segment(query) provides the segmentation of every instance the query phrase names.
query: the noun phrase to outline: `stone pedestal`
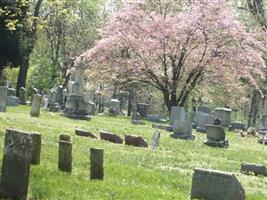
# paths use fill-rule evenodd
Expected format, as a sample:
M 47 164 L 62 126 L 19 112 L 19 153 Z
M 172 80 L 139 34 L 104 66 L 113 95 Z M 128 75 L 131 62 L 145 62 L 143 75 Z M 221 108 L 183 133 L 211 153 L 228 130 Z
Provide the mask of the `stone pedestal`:
M 19 132 L 15 130 L 7 129 L 6 132 L 4 148 L 3 155 L 3 160 L 2 167 L 1 180 L 0 197 L 4 198 L 13 199 L 19 199 L 26 200 L 27 198 L 28 187 L 29 179 L 30 168 L 31 154 L 31 138 L 30 134 Z
M 87 108 L 87 102 L 86 102 L 84 97 L 79 95 L 67 95 L 66 98 L 65 108 L 64 111 L 64 115 L 67 117 L 75 119 L 89 120 L 92 118 L 88 115 Z
M 207 129 L 207 138 L 205 142 L 204 140 L 204 144 L 209 145 L 207 146 L 223 147 L 227 147 L 229 146 L 228 141 L 225 137 L 225 133 L 223 128 L 222 126 L 214 125 L 206 125 Z
M 216 119 L 220 119 L 221 123 L 220 125 L 224 126 L 228 126 L 227 127 L 231 124 L 231 114 L 232 110 L 227 108 L 217 108 L 216 107 L 215 112 L 214 114 Z
M 31 113 L 30 113 L 32 117 L 39 117 L 40 113 L 40 109 L 42 98 L 42 96 L 38 94 L 33 94 L 32 105 L 31 109 Z
M 140 115 L 142 118 L 148 118 L 149 112 L 149 104 L 145 103 L 138 103 L 137 106 L 137 111 Z
M 3 86 L 0 86 L 0 112 L 6 112 L 7 102 L 7 87 Z

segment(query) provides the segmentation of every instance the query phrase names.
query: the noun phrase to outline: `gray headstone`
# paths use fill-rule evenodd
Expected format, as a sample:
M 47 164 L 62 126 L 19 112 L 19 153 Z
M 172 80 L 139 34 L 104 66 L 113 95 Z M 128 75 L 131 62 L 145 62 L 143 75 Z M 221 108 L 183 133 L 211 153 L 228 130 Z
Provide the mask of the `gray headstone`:
M 67 141 L 64 141 L 60 140 L 59 143 L 59 152 L 58 165 L 58 169 L 61 171 L 71 173 L 72 169 L 72 143 Z
M 129 135 L 125 135 L 125 145 L 127 145 L 139 147 L 148 147 L 148 145 L 146 141 L 145 141 L 143 137 L 139 136 Z
M 37 133 L 32 133 L 31 136 L 32 141 L 31 144 L 31 164 L 36 165 L 40 164 L 41 147 L 42 142 L 41 135 Z
M 39 117 L 40 113 L 40 109 L 42 98 L 42 96 L 38 94 L 33 94 L 32 104 L 31 109 L 31 113 L 30 113 L 32 117 Z
M 232 110 L 227 108 L 216 108 L 215 111 L 214 116 L 215 114 L 215 118 L 217 118 L 221 120 L 221 125 L 224 126 L 229 126 L 231 122 L 231 114 Z
M 12 88 L 8 88 L 8 94 L 6 95 L 11 96 L 16 96 L 16 89 Z
M 0 112 L 6 112 L 7 102 L 7 87 L 3 86 L 0 86 Z
M 160 132 L 156 132 L 153 134 L 152 141 L 152 149 L 155 150 L 158 148 L 159 144 L 160 136 Z
M 171 109 L 170 120 L 170 124 L 173 125 L 175 121 L 190 121 L 188 114 L 185 112 L 183 107 L 177 107 L 173 106 Z
M 209 146 L 224 147 L 228 147 L 228 141 L 225 137 L 225 133 L 223 127 L 218 125 L 206 125 L 207 129 L 207 140 L 203 143 Z
M 241 163 L 241 173 L 247 174 L 252 173 L 254 173 L 256 176 L 259 175 L 267 176 L 267 170 L 265 166 L 263 165 L 251 163 Z
M 21 199 L 26 200 L 27 196 L 29 179 L 30 168 L 31 152 L 31 138 L 30 134 L 9 129 L 7 129 L 6 132 L 2 167 L 1 182 L 1 190 L 0 196 L 4 198 L 17 199 Z
M 120 101 L 116 99 L 112 99 L 110 100 L 109 109 L 109 113 L 116 115 L 120 114 Z
M 118 144 L 122 144 L 123 142 L 123 141 L 120 137 L 115 134 L 106 132 L 100 131 L 100 136 L 101 140 L 105 140 L 110 142 Z
M 137 106 L 137 111 L 140 115 L 142 118 L 147 118 L 149 113 L 149 104 L 145 103 L 138 103 Z
M 10 106 L 18 106 L 19 104 L 19 98 L 15 96 L 7 96 L 7 105 Z
M 214 116 L 213 115 L 202 112 L 198 112 L 200 111 L 196 112 L 195 118 L 195 122 L 197 125 L 196 130 L 199 132 L 206 132 L 206 125 L 209 124 L 213 124 L 214 120 Z
M 90 148 L 90 179 L 98 179 L 102 180 L 104 177 L 104 166 L 103 168 L 104 160 L 103 149 L 100 149 Z
M 89 131 L 84 130 L 76 128 L 75 130 L 75 134 L 78 136 L 85 137 L 89 137 L 95 139 L 97 139 L 97 137 Z
M 191 199 L 197 198 L 195 199 L 216 200 L 246 200 L 245 191 L 241 184 L 234 174 L 220 171 L 211 170 L 195 168 L 192 180 Z
M 19 90 L 19 98 L 20 104 L 25 105 L 26 103 L 26 89 L 23 87 L 22 86 Z

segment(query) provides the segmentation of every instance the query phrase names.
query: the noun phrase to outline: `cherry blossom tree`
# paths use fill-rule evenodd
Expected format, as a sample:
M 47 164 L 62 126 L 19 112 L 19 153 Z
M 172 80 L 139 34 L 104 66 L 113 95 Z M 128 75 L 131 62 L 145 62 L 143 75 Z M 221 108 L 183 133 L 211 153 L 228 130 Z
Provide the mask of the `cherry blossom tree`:
M 240 85 L 249 84 L 257 87 L 257 80 L 264 77 L 264 67 L 262 56 L 262 46 L 260 42 L 255 39 L 255 34 L 249 33 L 243 24 L 238 20 L 225 0 L 199 0 L 197 1 L 190 1 L 190 4 L 179 11 L 166 9 L 164 10 L 160 9 L 154 10 L 145 3 L 137 5 L 126 6 L 117 13 L 101 31 L 102 39 L 91 49 L 82 54 L 88 65 L 88 76 L 90 76 L 91 71 L 96 69 L 105 80 L 119 78 L 127 81 L 136 80 L 149 84 L 161 91 L 168 110 L 173 106 L 184 106 L 188 97 L 197 86 L 205 86 L 224 83 L 228 88 L 236 88 Z M 158 6 L 158 8 L 167 8 L 167 6 L 163 7 Z M 157 4 L 161 4 L 160 0 Z

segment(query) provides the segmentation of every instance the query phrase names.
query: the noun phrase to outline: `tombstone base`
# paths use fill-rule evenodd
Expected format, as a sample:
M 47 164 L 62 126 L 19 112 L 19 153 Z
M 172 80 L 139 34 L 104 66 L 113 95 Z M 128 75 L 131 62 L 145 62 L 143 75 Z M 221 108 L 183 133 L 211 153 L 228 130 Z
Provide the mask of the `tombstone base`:
M 141 120 L 131 120 L 131 123 L 135 125 L 145 125 L 145 122 Z
M 216 147 L 226 147 L 227 148 L 229 146 L 228 139 L 223 140 L 219 141 L 209 140 L 209 139 L 203 142 L 203 143 L 209 146 Z
M 48 107 L 48 111 L 51 112 L 59 112 L 60 108 L 61 107 L 57 104 L 53 104 L 55 105 L 49 105 Z
M 198 126 L 196 129 L 197 132 L 206 133 L 206 130 L 208 129 L 201 127 Z
M 170 137 L 177 139 L 191 140 L 195 140 L 195 135 L 193 134 L 181 134 L 173 133 L 175 134 L 170 134 Z
M 63 113 L 62 115 L 69 118 L 73 119 L 86 120 L 90 121 L 91 120 L 91 116 L 87 115 L 83 115 L 73 114 Z
M 173 127 L 175 126 L 172 125 L 158 124 L 152 124 L 152 128 L 156 128 L 161 129 L 166 131 L 171 132 L 173 131 Z

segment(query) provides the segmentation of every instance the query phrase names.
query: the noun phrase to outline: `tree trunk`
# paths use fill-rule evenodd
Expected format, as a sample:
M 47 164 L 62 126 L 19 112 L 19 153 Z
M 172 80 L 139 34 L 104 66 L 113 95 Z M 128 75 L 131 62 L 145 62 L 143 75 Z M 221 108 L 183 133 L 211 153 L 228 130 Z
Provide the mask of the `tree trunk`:
M 259 94 L 255 89 L 252 93 L 250 105 L 250 107 L 248 119 L 248 127 L 255 127 L 256 125 L 257 116 L 258 112 L 258 106 L 259 106 L 258 104 L 260 95 Z
M 22 87 L 26 88 L 26 84 L 27 74 L 29 66 L 29 56 L 31 55 L 27 55 L 24 59 L 19 69 L 19 72 L 17 80 L 17 96 L 19 96 L 19 89 Z

